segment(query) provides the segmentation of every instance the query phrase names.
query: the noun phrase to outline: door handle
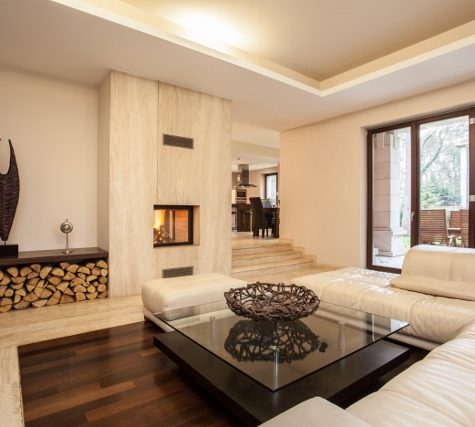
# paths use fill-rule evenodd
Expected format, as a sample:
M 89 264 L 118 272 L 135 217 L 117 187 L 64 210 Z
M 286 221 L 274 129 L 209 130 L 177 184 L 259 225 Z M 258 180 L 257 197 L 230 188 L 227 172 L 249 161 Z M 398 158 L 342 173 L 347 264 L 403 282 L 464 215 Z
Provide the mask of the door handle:
M 413 222 L 415 215 L 415 211 L 412 211 L 411 214 L 411 222 Z

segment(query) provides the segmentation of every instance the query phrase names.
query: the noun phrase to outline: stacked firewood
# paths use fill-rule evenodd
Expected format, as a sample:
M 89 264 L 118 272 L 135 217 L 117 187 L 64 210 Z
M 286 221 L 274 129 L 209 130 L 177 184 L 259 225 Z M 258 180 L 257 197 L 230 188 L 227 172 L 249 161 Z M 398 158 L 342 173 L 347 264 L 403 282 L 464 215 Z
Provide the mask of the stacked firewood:
M 54 265 L 32 264 L 21 266 L 12 266 L 0 271 L 0 313 L 9 311 L 13 308 L 18 310 L 30 307 L 39 307 L 107 297 L 108 293 L 108 278 L 109 270 L 107 262 L 103 259 L 82 263 L 71 263 L 63 262 Z

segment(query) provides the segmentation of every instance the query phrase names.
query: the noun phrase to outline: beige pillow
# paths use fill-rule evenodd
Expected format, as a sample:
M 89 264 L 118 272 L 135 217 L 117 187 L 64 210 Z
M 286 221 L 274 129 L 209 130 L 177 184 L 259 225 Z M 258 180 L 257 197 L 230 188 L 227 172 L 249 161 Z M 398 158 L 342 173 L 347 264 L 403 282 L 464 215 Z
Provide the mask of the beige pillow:
M 391 280 L 391 286 L 402 289 L 421 293 L 436 296 L 466 300 L 475 301 L 475 283 L 458 281 L 447 281 L 423 276 L 406 274 L 407 275 L 402 275 Z

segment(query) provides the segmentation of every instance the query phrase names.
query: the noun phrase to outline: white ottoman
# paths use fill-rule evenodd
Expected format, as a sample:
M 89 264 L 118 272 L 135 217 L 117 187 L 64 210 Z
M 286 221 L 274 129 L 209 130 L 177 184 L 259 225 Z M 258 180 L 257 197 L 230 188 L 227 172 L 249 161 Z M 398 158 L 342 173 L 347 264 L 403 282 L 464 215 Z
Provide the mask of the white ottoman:
M 221 274 L 215 273 L 190 276 L 183 276 L 172 278 L 164 278 L 147 281 L 142 286 L 142 292 L 143 310 L 144 316 L 155 323 L 167 332 L 172 329 L 155 317 L 153 313 L 161 312 L 214 302 L 224 300 L 224 293 L 231 288 L 235 288 L 246 286 L 247 282 Z

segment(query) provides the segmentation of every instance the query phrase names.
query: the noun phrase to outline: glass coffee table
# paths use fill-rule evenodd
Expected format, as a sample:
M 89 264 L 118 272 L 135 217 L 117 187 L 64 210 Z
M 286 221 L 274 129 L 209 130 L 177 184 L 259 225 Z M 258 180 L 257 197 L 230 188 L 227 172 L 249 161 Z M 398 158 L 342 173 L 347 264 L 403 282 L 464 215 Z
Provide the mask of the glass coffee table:
M 179 366 L 230 409 L 247 424 L 256 425 L 311 397 L 320 396 L 338 405 L 408 358 L 408 350 L 383 339 L 406 327 L 408 323 L 322 302 L 314 314 L 297 321 L 259 322 L 236 316 L 223 301 L 155 314 L 158 319 L 172 327 L 174 331 L 158 335 L 154 339 L 154 344 Z

